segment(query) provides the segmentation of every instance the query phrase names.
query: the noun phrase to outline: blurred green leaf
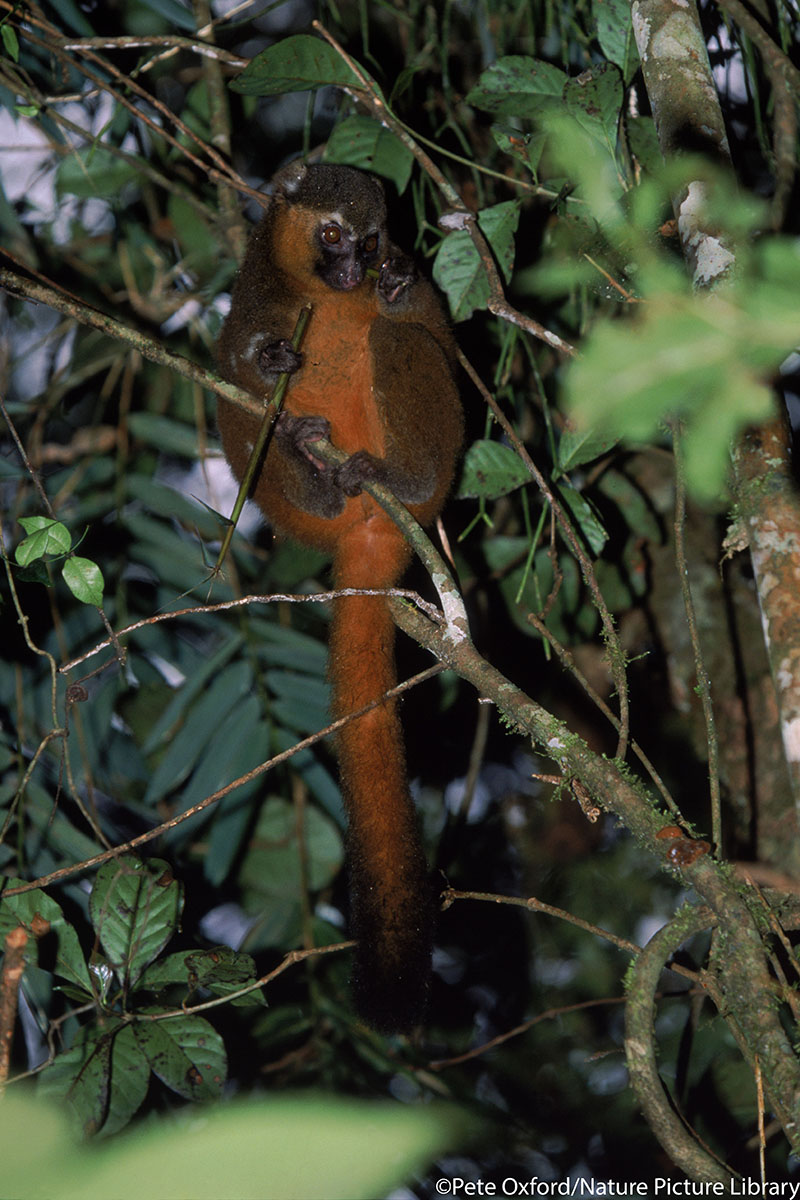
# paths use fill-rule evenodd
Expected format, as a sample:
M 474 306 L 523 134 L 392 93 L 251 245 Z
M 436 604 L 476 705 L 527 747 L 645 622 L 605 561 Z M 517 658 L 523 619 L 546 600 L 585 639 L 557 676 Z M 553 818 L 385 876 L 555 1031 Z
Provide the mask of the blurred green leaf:
M 579 75 L 568 80 L 564 89 L 564 97 L 568 111 L 585 130 L 604 144 L 613 159 L 616 152 L 617 131 L 623 97 L 623 87 L 619 72 L 611 63 L 602 63 L 583 72 Z
M 60 195 L 73 195 L 84 198 L 106 197 L 116 199 L 125 186 L 140 181 L 142 165 L 135 160 L 113 154 L 98 142 L 87 146 L 73 148 L 60 165 L 57 175 L 57 190 Z
M 63 1116 L 44 1103 L 16 1093 L 4 1101 L 4 1118 L 0 1125 L 0 1149 L 6 1193 L 22 1200 L 47 1197 L 62 1200 L 86 1200 L 87 1196 L 112 1196 L 117 1200 L 140 1200 L 143 1180 L 154 1180 L 159 1200 L 216 1200 L 229 1195 L 241 1200 L 288 1200 L 325 1195 L 326 1200 L 369 1200 L 392 1191 L 465 1136 L 469 1123 L 452 1109 L 433 1105 L 418 1106 L 356 1102 L 338 1096 L 238 1102 L 204 1112 L 202 1120 L 184 1115 L 137 1130 L 115 1143 L 89 1149 L 70 1140 Z

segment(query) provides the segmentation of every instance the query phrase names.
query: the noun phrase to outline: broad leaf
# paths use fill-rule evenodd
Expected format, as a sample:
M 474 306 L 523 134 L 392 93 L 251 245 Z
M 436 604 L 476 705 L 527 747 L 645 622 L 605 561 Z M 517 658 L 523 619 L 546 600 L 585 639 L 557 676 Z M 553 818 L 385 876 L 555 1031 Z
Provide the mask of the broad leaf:
M 305 90 L 331 85 L 363 90 L 363 85 L 343 58 L 325 40 L 309 35 L 294 35 L 269 47 L 254 58 L 230 86 L 234 90 L 245 94 L 265 96 Z
M 145 966 L 154 960 L 173 935 L 177 927 L 182 907 L 182 886 L 174 877 L 168 864 L 156 858 L 143 862 L 130 855 L 104 864 L 99 870 L 90 899 L 90 915 L 101 944 L 119 979 L 124 983 L 135 983 Z
M 497 442 L 478 440 L 470 447 L 465 455 L 457 498 L 472 498 L 495 499 L 531 482 L 531 475 L 518 455 L 509 447 Z
M 202 1016 L 184 1015 L 163 1020 L 138 1019 L 134 1027 L 136 1039 L 152 1070 L 169 1088 L 186 1099 L 199 1101 L 219 1099 L 227 1074 L 227 1060 L 223 1042 L 212 1026 Z

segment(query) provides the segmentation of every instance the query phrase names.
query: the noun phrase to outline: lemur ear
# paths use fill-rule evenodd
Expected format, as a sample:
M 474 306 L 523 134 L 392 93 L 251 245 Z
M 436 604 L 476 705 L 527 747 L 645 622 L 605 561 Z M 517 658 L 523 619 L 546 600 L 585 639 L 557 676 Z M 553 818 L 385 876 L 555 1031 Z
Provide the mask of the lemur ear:
M 282 194 L 290 198 L 297 193 L 308 172 L 308 166 L 302 159 L 294 159 L 279 170 L 272 179 L 273 195 Z

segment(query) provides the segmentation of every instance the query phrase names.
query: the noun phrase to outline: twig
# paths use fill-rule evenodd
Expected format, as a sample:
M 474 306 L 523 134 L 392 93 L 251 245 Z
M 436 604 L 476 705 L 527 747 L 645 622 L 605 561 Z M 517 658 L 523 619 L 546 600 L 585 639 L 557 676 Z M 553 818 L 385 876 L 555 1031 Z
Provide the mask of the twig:
M 243 475 L 233 510 L 231 514 L 212 575 L 218 574 L 226 557 L 235 528 L 260 468 L 265 450 L 276 420 L 280 413 L 287 388 L 292 375 L 285 371 L 280 373 L 273 394 L 264 406 L 262 420 Z M 300 349 L 312 311 L 312 306 L 308 303 L 300 311 L 291 340 L 292 348 L 296 353 Z
M 577 665 L 573 657 L 552 632 L 534 613 L 528 613 L 527 619 L 552 648 L 563 665 L 573 675 L 587 695 L 599 710 L 619 733 L 621 728 L 620 721 L 603 699 L 597 692 Z M 651 760 L 634 738 L 630 740 L 631 751 L 636 755 L 670 810 L 677 816 L 681 816 L 680 809 Z
M 694 660 L 697 688 L 701 701 L 706 729 L 711 813 L 712 838 L 717 854 L 722 850 L 721 798 L 719 775 L 719 749 L 711 693 L 711 686 L 701 646 L 691 589 L 685 544 L 686 500 L 685 471 L 681 431 L 677 423 L 672 430 L 676 465 L 676 486 L 674 528 L 676 561 Z
M 0 982 L 0 1097 L 3 1093 L 7 1082 L 18 1002 L 18 993 L 25 965 L 25 952 L 28 940 L 28 933 L 20 924 L 6 935 L 4 945 L 5 952 Z
M 13 296 L 43 304 L 137 350 L 147 359 L 162 365 L 244 409 L 259 416 L 263 415 L 263 407 L 245 390 L 222 380 L 213 372 L 164 347 L 160 343 L 109 315 L 91 306 L 55 284 L 37 282 L 7 268 L 0 267 L 0 286 Z M 0 248 L 5 257 L 11 257 L 6 250 Z
M 300 962 L 349 949 L 357 945 L 353 940 L 316 947 L 293 950 L 287 953 L 279 965 L 260 978 L 234 991 L 228 992 L 217 998 L 197 1004 L 151 1014 L 135 1013 L 131 1019 L 141 1022 L 155 1022 L 192 1015 L 226 1004 L 266 986 L 292 966 Z
M 439 1071 L 445 1068 L 457 1065 L 483 1055 L 510 1040 L 527 1032 L 541 1022 L 561 1017 L 570 1013 L 598 1007 L 625 1003 L 624 997 L 610 997 L 583 1001 L 546 1010 L 508 1030 L 475 1047 L 464 1053 L 450 1058 L 430 1061 L 427 1065 L 430 1070 Z
M 282 593 L 252 594 L 232 600 L 193 606 L 155 614 L 135 622 L 116 631 L 116 639 L 123 639 L 142 628 L 180 618 L 200 617 L 255 604 L 285 603 L 289 604 L 328 603 L 340 596 L 362 595 L 369 596 L 391 596 L 407 600 L 426 613 L 432 621 L 441 620 L 441 612 L 412 590 L 399 588 L 381 589 L 352 589 L 346 588 L 317 593 Z M 110 646 L 112 642 L 110 638 L 97 643 L 93 647 L 58 667 L 59 674 L 66 674 Z
M 77 61 L 61 47 L 57 29 L 28 12 L 23 25 L 18 26 L 19 36 L 53 55 L 71 70 L 79 71 L 100 90 L 107 92 L 138 121 L 143 122 L 155 137 L 165 140 L 175 150 L 189 161 L 204 175 L 215 181 L 229 181 L 240 191 L 264 204 L 264 194 L 244 184 L 230 165 L 194 130 L 172 112 L 164 103 L 85 44 L 78 43 L 78 54 L 99 66 L 99 72 L 92 71 L 84 62 Z M 126 91 L 131 91 L 177 129 L 184 140 L 172 134 L 139 105 L 127 98 Z M 197 144 L 212 163 L 205 162 L 189 149 L 189 143 Z M 14 8 L 5 0 L 0 0 L 0 7 L 13 14 Z M 114 87 L 106 75 L 123 85 L 122 89 Z M 32 31 L 32 27 L 42 30 L 46 36 L 39 36 Z

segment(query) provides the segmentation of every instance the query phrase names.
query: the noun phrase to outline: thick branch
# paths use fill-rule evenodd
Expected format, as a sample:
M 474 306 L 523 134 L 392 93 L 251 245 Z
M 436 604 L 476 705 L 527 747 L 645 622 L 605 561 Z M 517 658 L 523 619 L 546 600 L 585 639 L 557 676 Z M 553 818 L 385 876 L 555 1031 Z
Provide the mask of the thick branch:
M 730 1185 L 734 1177 L 723 1165 L 713 1159 L 674 1110 L 658 1073 L 653 1022 L 655 998 L 662 970 L 671 956 L 690 937 L 714 924 L 713 914 L 707 909 L 686 907 L 667 925 L 657 932 L 635 961 L 629 981 L 626 1011 L 625 1046 L 630 1082 L 650 1126 L 674 1163 L 696 1181 Z

